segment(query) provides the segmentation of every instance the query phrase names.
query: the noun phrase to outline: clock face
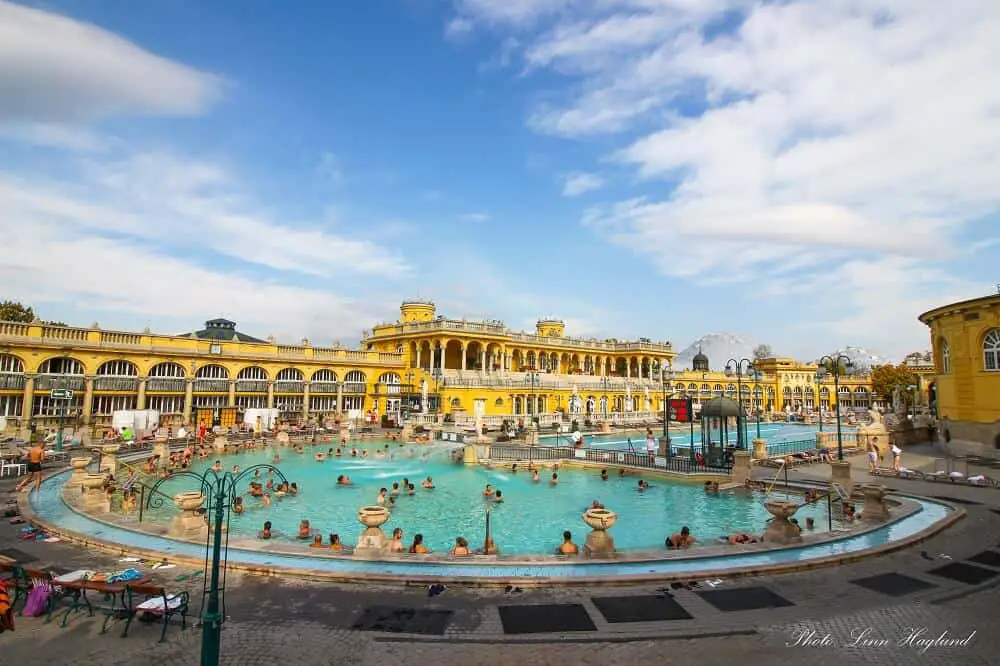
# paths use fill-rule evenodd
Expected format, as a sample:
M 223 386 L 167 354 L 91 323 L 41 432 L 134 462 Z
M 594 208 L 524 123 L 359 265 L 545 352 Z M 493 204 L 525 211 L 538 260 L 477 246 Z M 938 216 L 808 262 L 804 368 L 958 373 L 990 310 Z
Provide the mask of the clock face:
M 210 353 L 215 354 L 221 354 L 221 345 L 217 344 L 212 344 L 210 347 Z

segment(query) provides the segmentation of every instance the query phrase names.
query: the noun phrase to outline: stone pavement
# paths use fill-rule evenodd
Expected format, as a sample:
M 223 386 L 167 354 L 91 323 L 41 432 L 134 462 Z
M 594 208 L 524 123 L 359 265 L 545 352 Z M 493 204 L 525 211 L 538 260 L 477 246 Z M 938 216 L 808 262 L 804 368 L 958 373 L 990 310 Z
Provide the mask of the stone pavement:
M 846 565 L 784 575 L 725 580 L 718 590 L 764 587 L 795 605 L 722 612 L 693 589 L 672 590 L 672 598 L 693 618 L 645 622 L 609 623 L 595 605 L 593 598 L 657 594 L 658 585 L 527 590 L 510 598 L 502 590 L 450 588 L 432 599 L 423 587 L 342 585 L 234 574 L 227 583 L 227 621 L 223 634 L 223 664 L 383 664 L 387 663 L 550 664 L 632 664 L 651 661 L 708 664 L 809 662 L 813 664 L 997 664 L 1000 651 L 1000 566 L 978 565 L 997 574 L 982 584 L 962 583 L 928 573 L 933 569 L 991 550 L 1000 556 L 1000 491 L 915 481 L 881 480 L 903 491 L 962 500 L 968 516 L 923 544 L 891 554 Z M 198 663 L 200 630 L 169 627 L 167 643 L 158 644 L 159 630 L 153 626 L 135 625 L 127 639 L 120 639 L 120 626 L 113 622 L 109 634 L 99 635 L 100 620 L 77 612 L 65 629 L 37 618 L 16 618 L 16 632 L 0 634 L 0 666 L 41 663 L 52 666 L 93 662 L 110 665 Z M 594 626 L 591 632 L 505 634 L 499 607 L 528 604 L 581 604 Z M 17 541 L 15 525 L 0 523 L 0 549 L 17 548 L 38 568 L 107 570 L 127 566 L 111 558 L 68 545 Z M 404 609 L 453 611 L 442 635 L 354 630 L 354 622 L 373 605 Z M 849 581 L 884 573 L 901 573 L 934 586 L 894 597 L 859 586 Z M 187 588 L 192 594 L 192 615 L 200 609 L 201 579 L 177 581 L 176 576 L 193 572 L 175 569 L 150 575 L 172 589 Z M 967 645 L 950 647 L 900 643 L 910 631 L 924 628 L 923 639 L 947 632 L 952 639 L 976 633 Z M 791 471 L 790 478 L 823 479 L 829 468 L 819 466 Z M 0 497 L 13 484 L 0 482 Z

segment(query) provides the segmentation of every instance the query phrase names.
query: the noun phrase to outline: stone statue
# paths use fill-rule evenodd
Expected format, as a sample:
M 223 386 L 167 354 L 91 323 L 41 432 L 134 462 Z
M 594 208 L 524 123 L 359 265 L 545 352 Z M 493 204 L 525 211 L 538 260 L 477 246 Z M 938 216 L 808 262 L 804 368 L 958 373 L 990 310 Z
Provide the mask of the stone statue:
M 882 414 L 878 410 L 870 409 L 869 408 L 868 413 L 873 425 L 880 424 L 880 426 L 883 422 Z

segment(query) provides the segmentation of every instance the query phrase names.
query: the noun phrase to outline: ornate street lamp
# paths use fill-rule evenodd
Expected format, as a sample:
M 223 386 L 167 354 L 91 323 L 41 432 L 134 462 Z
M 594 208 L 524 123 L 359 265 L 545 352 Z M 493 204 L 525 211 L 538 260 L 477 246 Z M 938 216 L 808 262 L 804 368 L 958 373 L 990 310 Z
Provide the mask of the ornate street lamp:
M 731 377 L 735 374 L 737 381 L 737 388 L 739 412 L 737 418 L 737 449 L 746 449 L 746 444 L 743 429 L 745 426 L 745 416 L 742 403 L 742 378 L 746 372 L 753 368 L 753 364 L 751 360 L 744 358 L 739 360 L 733 359 L 729 359 L 725 367 L 725 373 L 727 377 Z
M 165 494 L 158 488 L 165 482 L 183 477 L 195 479 L 202 495 L 208 503 L 205 514 L 214 518 L 206 543 L 206 553 L 211 546 L 211 567 L 206 586 L 203 592 L 201 620 L 202 626 L 201 666 L 218 666 L 220 659 L 221 631 L 225 618 L 220 592 L 224 592 L 225 571 L 222 565 L 228 554 L 229 519 L 234 501 L 241 494 L 237 489 L 242 480 L 258 470 L 273 471 L 281 482 L 288 482 L 279 469 L 267 464 L 257 464 L 247 468 L 237 475 L 227 472 L 216 472 L 210 469 L 200 475 L 185 471 L 174 473 L 157 481 L 149 492 L 146 507 L 158 508 L 163 505 Z M 223 553 L 223 520 L 226 525 L 225 557 Z M 220 587 L 220 573 L 223 582 Z
M 839 396 L 839 378 L 842 372 L 852 367 L 852 362 L 848 356 L 841 354 L 823 356 L 819 361 L 819 368 L 817 372 L 818 376 L 822 377 L 830 370 L 828 366 L 832 366 L 832 370 L 834 377 L 834 383 L 835 393 L 837 397 L 836 408 L 837 441 L 838 445 L 838 461 L 843 461 L 843 453 L 842 430 Z
M 748 377 L 750 379 L 754 382 L 755 388 L 759 388 L 759 382 L 762 377 L 762 373 L 759 371 L 751 364 L 749 368 L 750 371 Z M 761 407 L 755 404 L 754 409 L 756 416 L 756 439 L 761 439 L 760 420 Z M 752 397 L 756 398 L 756 393 L 754 393 Z

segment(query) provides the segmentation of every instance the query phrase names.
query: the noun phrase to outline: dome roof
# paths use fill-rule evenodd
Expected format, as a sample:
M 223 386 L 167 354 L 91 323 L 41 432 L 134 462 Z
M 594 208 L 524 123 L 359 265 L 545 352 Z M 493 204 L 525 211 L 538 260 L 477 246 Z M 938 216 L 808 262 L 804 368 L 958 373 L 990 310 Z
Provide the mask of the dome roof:
M 717 397 L 704 403 L 701 409 L 701 417 L 714 417 L 718 418 L 735 417 L 740 414 L 740 407 L 738 402 L 732 399 L 724 397 Z
M 697 362 L 699 361 L 703 361 L 707 363 L 709 359 L 708 358 L 705 354 L 699 351 L 693 358 L 693 361 Z

